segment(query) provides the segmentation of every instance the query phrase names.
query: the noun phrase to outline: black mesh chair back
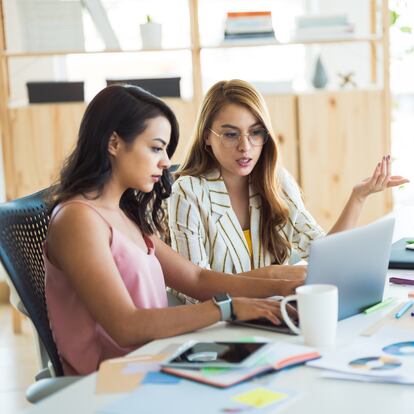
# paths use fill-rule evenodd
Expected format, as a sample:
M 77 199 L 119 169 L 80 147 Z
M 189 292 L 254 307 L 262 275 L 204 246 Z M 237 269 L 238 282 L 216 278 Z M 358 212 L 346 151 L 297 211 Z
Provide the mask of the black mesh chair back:
M 0 259 L 26 310 L 35 327 L 52 365 L 56 376 L 63 376 L 63 370 L 49 324 L 46 306 L 45 293 L 45 271 L 42 248 L 45 240 L 49 221 L 47 199 L 50 189 L 46 189 L 29 196 L 5 203 L 0 204 Z

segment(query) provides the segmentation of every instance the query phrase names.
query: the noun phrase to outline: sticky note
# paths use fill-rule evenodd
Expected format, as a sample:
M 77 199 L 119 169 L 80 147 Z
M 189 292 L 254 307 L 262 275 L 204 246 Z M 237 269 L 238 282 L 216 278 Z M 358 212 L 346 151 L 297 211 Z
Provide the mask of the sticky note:
M 253 407 L 260 408 L 267 406 L 280 401 L 288 397 L 286 393 L 277 392 L 264 388 L 257 388 L 231 398 L 234 399 L 233 400 Z
M 205 375 L 214 375 L 221 374 L 225 372 L 227 372 L 231 370 L 231 368 L 227 368 L 209 367 L 203 367 L 205 368 L 201 368 L 201 372 Z
M 160 372 L 151 371 L 153 372 L 148 372 L 141 384 L 175 384 L 179 382 L 180 382 L 180 378 Z
M 255 337 L 253 336 L 246 336 L 241 338 L 240 339 L 239 337 L 238 342 L 245 342 L 249 343 L 253 342 L 257 342 Z
M 408 294 L 409 299 L 410 298 L 414 298 L 414 291 L 410 291 Z
M 146 362 L 142 363 L 130 362 L 123 368 L 122 373 L 122 374 L 129 375 L 138 373 L 142 373 L 144 374 L 150 371 L 158 371 L 160 366 L 159 363 L 155 362 Z

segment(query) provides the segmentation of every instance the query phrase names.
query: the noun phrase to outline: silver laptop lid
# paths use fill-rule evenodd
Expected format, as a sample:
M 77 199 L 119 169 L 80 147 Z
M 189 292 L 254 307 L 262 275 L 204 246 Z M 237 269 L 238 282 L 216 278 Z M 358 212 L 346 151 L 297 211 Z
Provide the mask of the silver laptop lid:
M 330 235 L 312 242 L 310 252 L 306 284 L 327 283 L 337 285 L 339 293 L 339 320 L 354 315 L 373 304 L 382 300 L 390 253 L 395 218 L 387 218 L 362 227 Z

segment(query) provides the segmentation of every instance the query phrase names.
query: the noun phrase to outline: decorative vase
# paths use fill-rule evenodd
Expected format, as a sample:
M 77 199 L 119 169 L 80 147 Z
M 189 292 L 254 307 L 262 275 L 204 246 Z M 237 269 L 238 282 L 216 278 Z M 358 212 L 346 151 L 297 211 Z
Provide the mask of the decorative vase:
M 144 24 L 140 24 L 140 30 L 142 42 L 142 49 L 161 49 L 162 31 L 162 26 L 160 23 L 152 22 L 148 22 Z
M 323 88 L 327 85 L 328 81 L 328 79 L 326 71 L 321 59 L 320 54 L 317 59 L 315 64 L 314 73 L 312 79 L 312 83 L 314 87 L 319 89 Z

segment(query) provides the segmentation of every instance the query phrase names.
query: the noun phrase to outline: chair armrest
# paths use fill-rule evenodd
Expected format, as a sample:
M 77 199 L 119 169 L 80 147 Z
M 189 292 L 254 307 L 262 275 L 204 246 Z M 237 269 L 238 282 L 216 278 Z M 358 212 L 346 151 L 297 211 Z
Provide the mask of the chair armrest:
M 82 376 L 64 376 L 66 377 L 45 378 L 35 382 L 34 384 L 30 385 L 26 392 L 26 399 L 32 403 L 36 403 L 43 399 L 64 388 L 84 377 Z

